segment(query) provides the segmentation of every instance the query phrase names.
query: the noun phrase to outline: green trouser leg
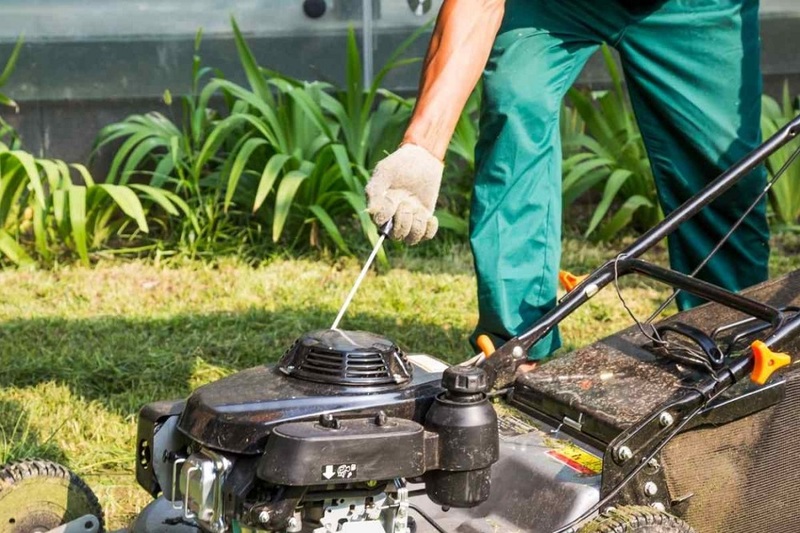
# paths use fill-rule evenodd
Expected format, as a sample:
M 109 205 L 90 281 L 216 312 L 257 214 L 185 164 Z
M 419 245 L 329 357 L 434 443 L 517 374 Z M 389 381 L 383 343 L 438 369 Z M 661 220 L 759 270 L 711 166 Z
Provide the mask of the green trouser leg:
M 479 322 L 472 340 L 479 334 L 489 334 L 498 345 L 531 325 L 555 304 L 561 247 L 561 146 L 559 132 L 559 115 L 562 99 L 589 58 L 598 49 L 601 39 L 585 35 L 559 3 L 546 0 L 509 0 L 506 4 L 506 14 L 484 74 L 480 134 L 476 150 L 476 174 L 471 212 L 471 241 L 478 283 Z M 534 347 L 529 356 L 540 359 L 560 346 L 558 332 L 554 331 Z
M 758 113 L 750 92 L 759 93 L 756 20 L 756 45 L 750 41 L 755 0 L 705 0 L 684 8 L 685 0 L 669 0 L 651 12 L 634 14 L 618 3 L 583 0 L 507 0 L 506 15 L 485 72 L 481 132 L 476 152 L 477 168 L 471 217 L 471 239 L 478 282 L 479 322 L 473 337 L 488 332 L 499 343 L 521 332 L 554 306 L 560 250 L 561 202 L 561 155 L 557 119 L 562 97 L 601 41 L 611 42 L 620 50 L 666 212 L 672 209 L 758 142 Z M 766 276 L 766 227 L 763 203 L 716 259 L 701 274 L 705 278 L 736 290 Z M 755 175 L 714 210 L 706 209 L 702 221 L 682 229 L 670 242 L 672 266 L 687 273 L 705 257 L 727 222 L 733 221 L 742 210 L 742 199 L 763 184 L 763 175 Z M 559 346 L 557 330 L 530 350 L 532 359 L 546 356 Z M 701 71 L 682 67 L 684 58 L 691 65 L 702 63 Z M 683 296 L 680 305 L 693 303 Z M 741 99 L 728 98 L 733 91 Z M 720 23 L 723 16 L 733 17 Z
M 628 27 L 616 47 L 620 53 L 632 102 L 651 161 L 664 213 L 670 212 L 760 144 L 761 83 L 758 0 L 706 0 L 702 2 L 668 1 L 658 10 Z M 766 172 L 761 167 L 675 232 L 668 240 L 671 267 L 682 272 L 693 272 L 766 186 Z M 769 231 L 766 218 L 766 201 L 762 201 L 729 240 L 698 274 L 699 278 L 736 291 L 768 279 Z M 702 302 L 698 297 L 681 293 L 677 300 L 680 308 L 684 309 Z

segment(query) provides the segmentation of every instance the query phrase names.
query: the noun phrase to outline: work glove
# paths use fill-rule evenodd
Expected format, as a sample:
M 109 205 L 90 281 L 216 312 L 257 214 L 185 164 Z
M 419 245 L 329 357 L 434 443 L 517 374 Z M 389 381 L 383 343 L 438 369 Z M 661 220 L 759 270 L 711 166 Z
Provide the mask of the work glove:
M 422 240 L 433 238 L 438 228 L 438 220 L 433 214 L 439 192 L 444 164 L 424 148 L 413 144 L 405 144 L 378 163 L 366 188 L 368 211 L 376 225 L 381 226 L 393 218 L 393 226 L 389 234 L 390 238 L 404 241 L 409 244 L 416 244 Z

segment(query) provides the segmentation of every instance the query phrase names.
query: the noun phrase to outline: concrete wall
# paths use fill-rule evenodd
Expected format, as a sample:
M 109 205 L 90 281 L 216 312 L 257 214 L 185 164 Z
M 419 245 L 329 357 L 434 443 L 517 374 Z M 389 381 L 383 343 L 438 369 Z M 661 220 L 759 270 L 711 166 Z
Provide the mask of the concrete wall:
M 86 161 L 91 151 L 91 143 L 100 127 L 131 114 L 155 110 L 172 113 L 160 99 L 166 88 L 175 96 L 189 91 L 195 31 L 202 26 L 205 33 L 201 53 L 205 64 L 218 68 L 231 80 L 245 82 L 230 33 L 229 17 L 234 14 L 261 64 L 304 79 L 325 79 L 341 82 L 344 77 L 344 35 L 348 27 L 362 28 L 364 0 L 327 0 L 325 15 L 314 20 L 303 13 L 303 0 L 52 0 L 3 0 L 0 6 L 0 59 L 7 56 L 17 35 L 24 33 L 27 39 L 17 69 L 5 91 L 22 105 L 19 115 L 2 108 L 1 114 L 19 127 L 27 150 L 72 161 Z M 777 93 L 787 77 L 800 94 L 800 0 L 762 0 L 763 69 L 768 92 Z M 442 0 L 387 0 L 371 0 L 375 18 L 369 28 L 374 34 L 369 50 L 378 68 L 410 32 L 431 20 Z M 408 94 L 416 89 L 418 65 L 397 70 L 387 80 L 388 87 Z M 603 64 L 595 57 L 582 74 L 581 83 L 600 86 L 607 82 Z M 411 55 L 422 56 L 427 43 L 423 36 L 412 48 Z M 102 173 L 102 158 L 94 170 Z

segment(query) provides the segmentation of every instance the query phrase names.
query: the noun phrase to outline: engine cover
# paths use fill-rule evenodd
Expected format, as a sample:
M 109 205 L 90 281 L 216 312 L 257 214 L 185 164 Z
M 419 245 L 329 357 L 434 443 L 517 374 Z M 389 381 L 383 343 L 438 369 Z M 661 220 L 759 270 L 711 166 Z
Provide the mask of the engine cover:
M 267 438 L 275 426 L 290 421 L 315 420 L 322 413 L 351 413 L 355 415 L 374 415 L 382 410 L 387 416 L 423 422 L 425 414 L 437 394 L 441 392 L 441 372 L 428 365 L 429 371 L 417 364 L 412 378 L 403 384 L 386 387 L 344 386 L 312 382 L 291 376 L 272 366 L 260 366 L 243 371 L 199 388 L 188 398 L 178 426 L 180 431 L 201 445 L 215 450 L 247 455 L 263 454 Z M 413 363 L 415 357 L 428 356 L 409 356 Z

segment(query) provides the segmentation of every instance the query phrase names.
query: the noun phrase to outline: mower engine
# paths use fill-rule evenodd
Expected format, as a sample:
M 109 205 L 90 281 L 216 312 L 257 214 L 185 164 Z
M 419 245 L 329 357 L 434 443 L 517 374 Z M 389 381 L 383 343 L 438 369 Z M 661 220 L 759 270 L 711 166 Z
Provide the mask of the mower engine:
M 139 417 L 137 482 L 158 499 L 140 515 L 131 530 L 151 531 L 155 515 L 215 533 L 230 530 L 403 533 L 409 531 L 409 495 L 404 480 L 423 482 L 429 499 L 447 507 L 474 507 L 489 497 L 491 465 L 498 460 L 498 417 L 486 398 L 487 382 L 483 369 L 451 367 L 427 356 L 407 356 L 391 341 L 368 332 L 325 330 L 305 334 L 292 345 L 275 367 L 263 366 L 247 370 L 197 389 L 186 402 L 154 403 L 143 408 Z

